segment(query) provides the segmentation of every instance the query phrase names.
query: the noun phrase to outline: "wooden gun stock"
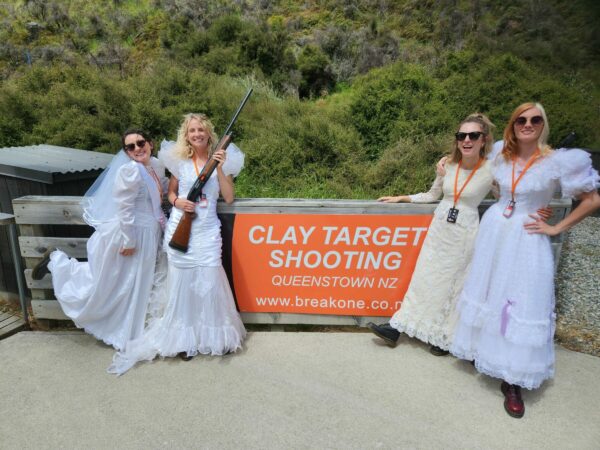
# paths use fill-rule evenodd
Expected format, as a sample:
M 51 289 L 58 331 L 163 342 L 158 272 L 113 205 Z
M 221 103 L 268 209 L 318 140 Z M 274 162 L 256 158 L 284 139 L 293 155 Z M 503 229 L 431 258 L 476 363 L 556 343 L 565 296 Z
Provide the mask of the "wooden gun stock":
M 196 214 L 184 211 L 182 216 L 174 233 L 168 245 L 173 248 L 182 252 L 187 252 L 188 248 L 192 222 Z

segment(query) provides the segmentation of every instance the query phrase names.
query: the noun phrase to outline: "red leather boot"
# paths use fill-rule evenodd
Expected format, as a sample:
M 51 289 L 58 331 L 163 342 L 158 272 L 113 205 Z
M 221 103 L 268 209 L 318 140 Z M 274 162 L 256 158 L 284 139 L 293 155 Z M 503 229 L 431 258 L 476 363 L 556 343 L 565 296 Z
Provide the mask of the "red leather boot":
M 510 384 L 504 381 L 503 381 L 501 385 L 501 390 L 505 397 L 504 406 L 505 410 L 510 416 L 515 418 L 519 418 L 523 417 L 525 411 L 525 407 L 523 401 L 521 397 L 521 390 L 520 386 Z

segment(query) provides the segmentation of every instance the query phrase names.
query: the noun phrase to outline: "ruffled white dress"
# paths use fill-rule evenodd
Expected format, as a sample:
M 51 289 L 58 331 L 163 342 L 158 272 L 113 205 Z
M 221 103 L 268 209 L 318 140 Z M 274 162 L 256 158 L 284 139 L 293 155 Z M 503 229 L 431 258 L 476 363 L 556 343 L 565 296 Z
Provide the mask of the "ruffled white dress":
M 142 164 L 131 161 L 118 168 L 112 190 L 118 214 L 110 220 L 94 224 L 96 230 L 87 242 L 88 262 L 80 262 L 59 250 L 52 252 L 48 267 L 51 273 L 55 295 L 66 315 L 80 328 L 117 349 L 123 349 L 126 342 L 142 334 L 151 290 L 154 282 L 155 268 L 162 235 L 160 220 L 165 221 L 162 212 L 156 213 L 161 201 L 157 184 Z M 155 158 L 151 158 L 151 165 L 157 175 L 165 182 L 163 164 Z M 136 248 L 132 256 L 122 256 L 118 251 L 123 248 Z
M 426 203 L 437 201 L 443 193 L 443 198 L 434 212 L 434 216 L 417 261 L 411 281 L 400 308 L 390 320 L 390 325 L 398 330 L 429 344 L 448 350 L 457 320 L 456 305 L 472 256 L 475 239 L 479 224 L 478 206 L 491 188 L 493 179 L 489 168 L 490 162 L 485 160 L 463 191 L 456 207 L 459 211 L 456 223 L 449 223 L 447 219 L 449 210 L 453 205 L 454 182 L 457 168 L 457 164 L 447 164 L 445 177 L 438 176 L 429 192 L 410 196 L 412 203 Z M 459 190 L 472 171 L 460 169 L 458 182 Z
M 166 291 L 160 294 L 164 296 L 164 312 L 161 317 L 151 319 L 142 337 L 127 344 L 125 351 L 116 354 L 108 371 L 117 374 L 123 374 L 139 361 L 153 359 L 157 356 L 172 357 L 184 351 L 189 357 L 199 354 L 222 355 L 241 348 L 246 332 L 237 309 L 222 263 L 221 254 L 222 240 L 220 231 L 221 225 L 216 212 L 219 188 L 216 170 L 202 189 L 208 203 L 205 207 L 197 206 L 192 224 L 188 252 L 184 253 L 170 248 L 168 244 L 182 215 L 181 209 L 173 208 L 165 231 L 164 246 L 169 262 Z M 193 162 L 189 160 L 177 160 L 172 158 L 170 146 L 163 143 L 159 156 L 179 182 L 178 196 L 185 198 L 197 177 Z M 231 143 L 227 151 L 227 160 L 222 170 L 228 175 L 237 175 L 243 166 L 243 154 Z
M 544 380 L 553 377 L 555 361 L 553 339 L 555 324 L 554 303 L 554 264 L 550 238 L 545 235 L 527 233 L 523 225 L 531 220 L 528 216 L 549 203 L 555 191 L 560 187 L 564 197 L 573 197 L 597 189 L 599 185 L 598 173 L 592 169 L 590 155 L 583 151 L 575 149 L 555 151 L 533 164 L 516 187 L 516 204 L 513 215 L 509 218 L 503 217 L 503 211 L 511 197 L 512 164 L 505 161 L 501 154 L 494 161 L 492 172 L 500 187 L 500 200 L 486 211 L 481 222 L 472 264 L 459 300 L 459 316 L 451 351 L 457 357 L 474 361 L 478 371 L 528 389 L 538 388 Z

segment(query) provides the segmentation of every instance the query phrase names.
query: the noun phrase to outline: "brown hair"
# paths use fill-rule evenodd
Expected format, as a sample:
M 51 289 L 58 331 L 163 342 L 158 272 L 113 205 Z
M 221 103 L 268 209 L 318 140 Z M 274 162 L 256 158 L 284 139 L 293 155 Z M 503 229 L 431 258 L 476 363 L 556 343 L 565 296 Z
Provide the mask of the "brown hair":
M 152 139 L 151 139 L 149 134 L 144 130 L 136 128 L 128 128 L 121 136 L 121 141 L 123 150 L 125 147 L 125 138 L 130 135 L 135 134 L 137 134 L 143 137 L 149 144 L 152 152 L 154 151 L 154 145 Z
M 457 130 L 459 130 L 462 125 L 468 123 L 475 123 L 480 126 L 484 137 L 484 143 L 480 151 L 480 157 L 484 157 L 491 151 L 493 143 L 493 135 L 492 131 L 496 126 L 491 122 L 487 116 L 481 113 L 474 113 L 466 117 L 458 126 Z M 458 143 L 455 139 L 450 155 L 450 162 L 457 163 L 462 160 L 462 154 L 458 146 Z

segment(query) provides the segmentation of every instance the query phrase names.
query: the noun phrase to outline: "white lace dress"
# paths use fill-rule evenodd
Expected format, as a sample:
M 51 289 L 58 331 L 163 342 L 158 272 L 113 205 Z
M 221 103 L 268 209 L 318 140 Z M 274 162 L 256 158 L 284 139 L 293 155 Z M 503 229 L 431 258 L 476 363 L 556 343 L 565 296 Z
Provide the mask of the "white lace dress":
M 478 206 L 490 190 L 493 180 L 489 167 L 489 161 L 485 161 L 475 174 L 462 193 L 457 206 L 459 213 L 456 223 L 449 223 L 447 219 L 449 210 L 453 205 L 454 182 L 457 168 L 457 164 L 447 164 L 445 177 L 438 176 L 429 192 L 410 196 L 413 203 L 426 203 L 438 200 L 443 193 L 444 197 L 434 212 L 434 216 L 417 261 L 411 281 L 399 311 L 395 313 L 390 322 L 392 327 L 422 341 L 448 350 L 457 318 L 455 308 L 471 258 L 474 243 L 479 224 Z M 472 171 L 461 168 L 458 182 L 459 190 Z
M 127 344 L 126 351 L 115 354 L 109 373 L 123 374 L 139 361 L 153 359 L 157 356 L 172 357 L 184 351 L 189 357 L 199 354 L 222 355 L 241 348 L 246 332 L 237 309 L 222 263 L 221 254 L 222 239 L 220 231 L 221 225 L 216 212 L 219 188 L 216 170 L 204 187 L 203 192 L 208 203 L 206 207 L 196 206 L 196 217 L 192 223 L 188 252 L 184 253 L 170 248 L 168 244 L 182 215 L 181 209 L 173 208 L 165 231 L 164 246 L 169 262 L 166 290 L 157 295 L 164 296 L 163 314 L 150 320 L 142 337 Z M 163 144 L 159 157 L 164 160 L 171 173 L 179 179 L 178 196 L 184 199 L 198 176 L 191 160 L 174 160 L 167 153 L 171 149 Z M 237 175 L 242 166 L 234 163 L 235 151 L 230 144 L 227 159 L 231 163 L 224 166 L 224 173 Z
M 478 371 L 528 389 L 538 388 L 544 380 L 554 375 L 554 350 L 553 339 L 555 323 L 554 304 L 554 263 L 549 236 L 527 233 L 523 225 L 531 220 L 528 216 L 549 203 L 555 191 L 560 187 L 564 197 L 574 197 L 581 193 L 595 190 L 598 186 L 598 173 L 592 169 L 590 156 L 584 151 L 573 149 L 552 152 L 531 166 L 516 188 L 516 205 L 512 216 L 506 219 L 502 214 L 510 198 L 512 166 L 500 155 L 495 159 L 492 170 L 500 186 L 501 199 L 484 214 L 476 242 L 472 265 L 459 300 L 459 318 L 450 352 L 460 358 L 474 361 Z
M 96 226 L 96 230 L 87 242 L 88 262 L 80 262 L 59 250 L 52 252 L 48 267 L 51 273 L 55 295 L 66 315 L 79 327 L 117 349 L 123 349 L 126 342 L 142 334 L 149 299 L 154 277 L 157 252 L 160 247 L 162 234 L 161 225 L 157 219 L 155 206 L 160 204 L 159 191 L 155 181 L 147 175 L 144 165 L 131 161 L 121 167 L 115 177 L 113 193 L 119 214 L 111 220 Z M 152 157 L 151 164 L 156 174 L 164 180 L 164 167 L 160 161 Z M 119 249 L 132 247 L 136 249 L 132 256 L 121 256 Z

